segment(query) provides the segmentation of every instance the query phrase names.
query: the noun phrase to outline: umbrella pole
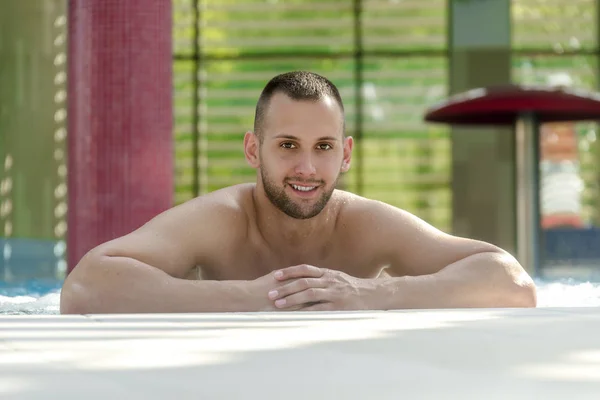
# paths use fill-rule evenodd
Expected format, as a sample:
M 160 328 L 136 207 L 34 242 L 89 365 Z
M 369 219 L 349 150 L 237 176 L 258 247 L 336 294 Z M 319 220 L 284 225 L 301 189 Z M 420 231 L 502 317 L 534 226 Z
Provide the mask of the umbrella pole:
M 540 247 L 540 172 L 540 145 L 539 126 L 536 116 L 532 113 L 521 113 L 516 122 L 515 130 L 516 138 L 515 142 L 516 160 L 516 198 L 517 218 L 516 223 L 517 235 L 517 259 L 532 277 L 539 273 L 540 259 L 539 251 Z

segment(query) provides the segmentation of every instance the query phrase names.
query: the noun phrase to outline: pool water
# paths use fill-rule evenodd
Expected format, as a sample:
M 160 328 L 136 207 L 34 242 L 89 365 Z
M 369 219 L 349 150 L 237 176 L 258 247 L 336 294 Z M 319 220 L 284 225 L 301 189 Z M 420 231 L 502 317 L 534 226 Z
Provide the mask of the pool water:
M 19 283 L 8 283 L 0 281 L 0 314 L 59 314 L 59 303 L 60 291 L 63 282 L 56 280 L 32 280 Z
M 59 314 L 59 304 L 61 281 L 27 281 L 19 285 L 0 282 L 0 314 L 17 315 L 36 314 Z M 600 282 L 583 282 L 572 280 L 563 280 L 561 281 L 536 281 L 538 288 L 538 307 L 600 307 Z

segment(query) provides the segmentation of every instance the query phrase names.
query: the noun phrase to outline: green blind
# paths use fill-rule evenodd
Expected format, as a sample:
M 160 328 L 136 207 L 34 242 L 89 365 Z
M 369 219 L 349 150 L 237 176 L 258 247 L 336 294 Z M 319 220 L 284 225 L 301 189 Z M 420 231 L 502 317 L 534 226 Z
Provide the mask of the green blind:
M 200 24 L 202 31 L 202 43 L 203 51 L 210 54 L 226 54 L 235 55 L 263 53 L 288 54 L 296 54 L 320 52 L 333 53 L 353 50 L 353 1 L 310 0 L 282 1 L 235 1 L 211 0 L 202 2 L 202 16 Z
M 391 51 L 395 50 L 414 51 L 441 50 L 447 48 L 447 0 L 364 0 L 363 5 L 363 17 L 362 22 L 364 37 L 363 41 L 366 50 Z
M 450 190 L 450 139 L 446 128 L 439 125 L 427 125 L 422 122 L 425 109 L 430 105 L 441 100 L 447 94 L 446 79 L 447 59 L 443 57 L 412 57 L 391 59 L 379 57 L 366 57 L 365 64 L 363 95 L 364 139 L 363 194 L 409 210 L 439 227 L 450 229 L 451 194 Z
M 341 186 L 348 190 L 408 209 L 445 230 L 450 230 L 449 139 L 445 129 L 422 124 L 425 108 L 446 96 L 446 0 L 363 1 L 358 11 L 353 0 L 292 0 L 200 1 L 198 23 L 200 56 L 197 65 L 194 59 L 194 15 L 192 1 L 175 0 L 174 5 L 174 62 L 176 169 L 176 202 L 180 203 L 193 197 L 194 184 L 198 185 L 200 194 L 238 183 L 255 180 L 255 171 L 248 167 L 244 159 L 242 139 L 245 132 L 252 129 L 255 104 L 264 85 L 276 74 L 292 70 L 309 70 L 325 75 L 338 86 L 345 103 L 348 134 L 362 138 L 355 149 L 352 167 L 342 180 Z M 198 134 L 198 157 L 194 157 L 194 113 L 196 113 Z M 194 109 L 194 76 L 198 77 L 198 108 Z M 200 172 L 194 175 L 195 164 Z
M 596 11 L 597 0 L 512 0 L 513 47 L 517 49 L 537 49 L 552 50 L 558 53 L 577 51 L 584 49 L 593 49 L 597 48 L 598 27 Z
M 451 191 L 450 186 L 451 150 L 448 129 L 442 126 L 423 124 L 423 116 L 427 107 L 447 97 L 447 72 L 448 64 L 445 52 L 447 45 L 447 5 L 445 0 L 415 0 L 393 1 L 369 0 L 363 2 L 363 41 L 365 54 L 363 74 L 365 79 L 362 90 L 363 114 L 363 138 L 362 188 L 352 184 L 348 189 L 359 192 L 368 197 L 378 199 L 411 211 L 443 230 L 449 231 L 451 227 Z

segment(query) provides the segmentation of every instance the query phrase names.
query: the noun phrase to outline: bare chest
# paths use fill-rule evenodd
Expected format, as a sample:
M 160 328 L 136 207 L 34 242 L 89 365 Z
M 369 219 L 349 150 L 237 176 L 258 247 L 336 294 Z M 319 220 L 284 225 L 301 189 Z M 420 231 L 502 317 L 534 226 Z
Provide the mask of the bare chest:
M 302 248 L 302 244 L 298 244 L 292 254 L 272 250 L 265 246 L 257 243 L 248 242 L 235 248 L 215 259 L 213 263 L 202 267 L 202 278 L 213 280 L 252 280 L 265 275 L 277 269 L 303 264 L 307 264 L 323 268 L 338 270 L 359 278 L 373 278 L 378 276 L 386 265 L 369 251 L 369 249 L 358 246 L 345 246 L 340 243 L 333 243 L 317 251 L 309 248 Z

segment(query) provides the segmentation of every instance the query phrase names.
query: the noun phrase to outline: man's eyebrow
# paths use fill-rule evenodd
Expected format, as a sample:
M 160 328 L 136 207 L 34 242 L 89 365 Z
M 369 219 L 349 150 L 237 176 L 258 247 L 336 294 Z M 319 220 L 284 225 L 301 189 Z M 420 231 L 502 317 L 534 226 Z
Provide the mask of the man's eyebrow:
M 284 134 L 281 134 L 274 136 L 274 139 L 288 139 L 293 140 L 300 141 L 300 138 L 297 137 L 292 135 Z M 338 138 L 331 136 L 324 136 L 317 139 L 319 141 L 336 141 L 339 139 Z

